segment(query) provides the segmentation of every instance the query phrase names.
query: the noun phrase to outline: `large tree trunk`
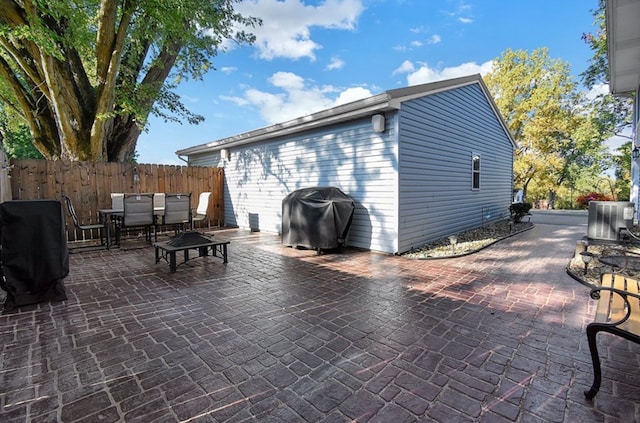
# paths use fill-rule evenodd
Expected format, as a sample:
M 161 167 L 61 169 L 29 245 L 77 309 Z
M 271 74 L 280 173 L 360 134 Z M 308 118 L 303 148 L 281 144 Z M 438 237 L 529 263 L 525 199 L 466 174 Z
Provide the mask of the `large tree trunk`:
M 135 155 L 135 150 L 138 138 L 141 132 L 139 122 L 145 122 L 147 118 L 157 94 L 160 90 L 161 86 L 157 81 L 164 81 L 168 76 L 178 56 L 183 44 L 176 42 L 168 42 L 164 46 L 153 66 L 151 66 L 140 85 L 145 90 L 155 91 L 156 95 L 148 96 L 148 100 L 141 104 L 141 110 L 146 110 L 146 112 L 139 111 L 137 116 L 129 115 L 118 115 L 114 120 L 113 130 L 107 150 L 107 156 L 109 161 L 119 161 L 124 162 L 132 160 Z M 124 81 L 118 81 L 122 83 L 127 83 Z
M 134 158 L 137 141 L 141 131 L 136 122 L 132 116 L 117 118 L 112 136 L 112 140 L 109 144 L 107 153 L 109 161 L 128 162 Z
M 549 209 L 553 209 L 555 208 L 556 192 L 557 191 L 551 190 L 549 192 L 549 200 L 547 208 Z
M 8 82 L 0 87 L 0 101 L 21 112 L 31 129 L 35 145 L 45 157 L 89 161 L 129 161 L 134 157 L 137 140 L 156 101 L 171 114 L 194 117 L 164 85 L 180 54 L 182 65 L 175 75 L 201 77 L 210 64 L 209 58 L 215 55 L 221 42 L 226 38 L 252 42 L 253 36 L 234 29 L 237 23 L 244 27 L 260 23 L 257 19 L 243 17 L 233 11 L 233 1 L 198 2 L 190 1 L 180 9 L 171 2 L 151 3 L 132 0 L 112 0 L 82 1 L 71 7 L 64 2 L 23 0 L 0 0 L 0 63 L 0 79 Z M 195 123 L 202 117 L 195 115 Z M 213 30 L 214 36 L 205 35 Z
M 118 3 L 112 0 L 101 0 L 99 26 L 97 40 L 97 63 L 96 116 L 91 127 L 90 140 L 91 149 L 96 161 L 109 160 L 107 145 L 111 143 L 114 126 L 113 116 L 115 109 L 115 89 L 125 42 L 126 34 L 130 24 L 134 7 L 130 1 L 126 1 L 120 18 L 120 22 L 116 22 L 118 11 Z

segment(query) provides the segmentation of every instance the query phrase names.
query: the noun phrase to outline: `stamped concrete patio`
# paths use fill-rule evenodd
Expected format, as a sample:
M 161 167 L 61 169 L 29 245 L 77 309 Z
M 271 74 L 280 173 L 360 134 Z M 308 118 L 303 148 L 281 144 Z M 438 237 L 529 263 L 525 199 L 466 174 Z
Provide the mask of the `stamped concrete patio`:
M 640 346 L 604 333 L 599 339 L 603 361 L 603 386 L 593 403 L 586 400 L 581 392 L 591 385 L 592 371 L 584 328 L 593 315 L 595 302 L 589 299 L 588 289 L 567 276 L 564 269 L 578 239 L 586 233 L 586 216 L 533 214 L 536 227 L 473 255 L 454 259 L 419 261 L 355 250 L 317 256 L 314 252 L 283 247 L 274 235 L 231 230 L 216 232 L 216 237 L 231 239 L 228 265 L 214 257 L 192 260 L 170 275 L 167 263 L 155 264 L 153 247 L 87 252 L 70 255 L 71 274 L 65 279 L 68 300 L 61 303 L 43 304 L 0 315 L 0 421 L 5 422 L 347 422 L 480 421 L 503 422 L 587 422 L 640 421 Z

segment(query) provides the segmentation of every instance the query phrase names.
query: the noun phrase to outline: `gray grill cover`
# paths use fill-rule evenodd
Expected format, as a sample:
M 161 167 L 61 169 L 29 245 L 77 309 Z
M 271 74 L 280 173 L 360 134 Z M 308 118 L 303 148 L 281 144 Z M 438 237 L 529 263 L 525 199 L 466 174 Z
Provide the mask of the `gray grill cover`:
M 65 232 L 64 213 L 60 202 L 55 200 L 36 200 L 34 201 L 9 201 L 0 204 L 0 253 L 2 276 L 0 280 L 0 287 L 7 292 L 4 308 L 9 311 L 15 307 L 51 300 L 59 301 L 67 299 L 62 279 L 69 274 L 69 257 Z
M 355 206 L 353 199 L 336 187 L 314 187 L 297 190 L 291 193 L 282 200 L 282 241 L 284 245 L 295 246 L 317 249 L 332 249 L 343 245 L 348 234 L 352 219 Z

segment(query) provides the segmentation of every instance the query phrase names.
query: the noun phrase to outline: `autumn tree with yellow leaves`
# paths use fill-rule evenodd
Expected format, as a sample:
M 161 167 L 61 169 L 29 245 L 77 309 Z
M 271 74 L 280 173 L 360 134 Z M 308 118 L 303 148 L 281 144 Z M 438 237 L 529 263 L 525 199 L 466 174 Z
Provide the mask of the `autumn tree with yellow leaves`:
M 534 188 L 539 192 L 546 191 L 551 201 L 560 187 L 574 185 L 581 178 L 597 177 L 606 166 L 605 141 L 609 135 L 602 132 L 595 119 L 595 110 L 579 90 L 570 73 L 570 65 L 560 60 L 550 58 L 546 48 L 539 48 L 530 53 L 522 50 L 506 50 L 494 62 L 492 70 L 484 79 L 518 145 L 514 159 L 514 186 L 524 191 L 525 195 Z

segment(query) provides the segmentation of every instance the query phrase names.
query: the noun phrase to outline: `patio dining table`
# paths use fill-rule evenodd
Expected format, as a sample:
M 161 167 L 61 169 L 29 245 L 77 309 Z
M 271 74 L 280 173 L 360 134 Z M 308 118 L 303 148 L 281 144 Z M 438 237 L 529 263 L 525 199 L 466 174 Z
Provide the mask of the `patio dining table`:
M 98 209 L 99 218 L 99 222 L 105 224 L 106 232 L 105 236 L 108 249 L 111 245 L 111 225 L 114 219 L 120 217 L 124 216 L 124 209 L 116 209 L 110 208 L 108 209 Z M 156 220 L 160 217 L 164 215 L 164 208 L 160 207 L 154 207 L 154 220 Z

